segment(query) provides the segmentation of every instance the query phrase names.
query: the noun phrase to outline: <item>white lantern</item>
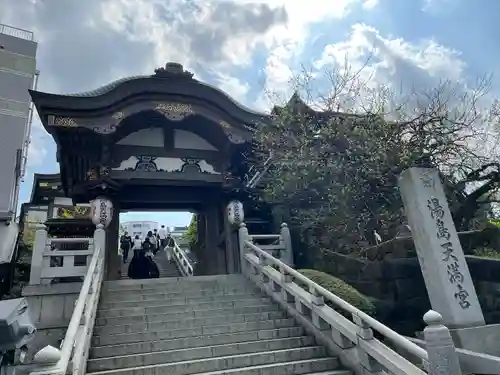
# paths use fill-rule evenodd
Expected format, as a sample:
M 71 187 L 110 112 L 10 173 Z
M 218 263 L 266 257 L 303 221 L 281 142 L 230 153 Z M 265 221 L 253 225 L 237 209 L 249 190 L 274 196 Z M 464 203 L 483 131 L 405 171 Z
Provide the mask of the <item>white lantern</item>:
M 244 220 L 244 211 L 242 202 L 234 200 L 229 203 L 227 209 L 228 219 L 230 223 L 234 225 L 238 225 L 242 223 Z
M 91 202 L 91 214 L 90 212 L 91 219 L 94 225 L 102 224 L 104 227 L 108 227 L 112 219 L 113 213 L 113 207 L 112 202 L 108 199 L 103 197 L 99 197 L 92 201 Z

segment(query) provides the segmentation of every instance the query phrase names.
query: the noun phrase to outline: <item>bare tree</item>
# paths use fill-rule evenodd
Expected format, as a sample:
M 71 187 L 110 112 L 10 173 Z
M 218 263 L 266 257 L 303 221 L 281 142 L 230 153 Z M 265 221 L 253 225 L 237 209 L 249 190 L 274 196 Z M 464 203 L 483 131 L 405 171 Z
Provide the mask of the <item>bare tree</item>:
M 302 230 L 303 237 L 314 246 L 334 248 L 349 251 L 366 242 L 373 243 L 375 230 L 385 238 L 393 236 L 404 221 L 397 180 L 403 170 L 414 165 L 438 167 L 449 188 L 455 215 L 462 228 L 468 226 L 478 208 L 494 196 L 499 186 L 499 170 L 491 156 L 483 152 L 486 147 L 495 148 L 496 132 L 490 130 L 496 126 L 497 102 L 490 108 L 485 107 L 491 77 L 482 77 L 473 88 L 466 88 L 448 81 L 441 82 L 436 87 L 421 91 L 413 90 L 408 93 L 397 92 L 387 86 L 374 83 L 366 64 L 355 69 L 346 61 L 345 65 L 329 72 L 321 79 L 305 69 L 290 82 L 296 92 L 286 105 L 274 106 L 273 120 L 257 129 L 254 137 L 262 152 L 273 150 L 273 165 L 263 187 L 267 201 L 284 203 L 291 208 L 293 218 Z M 465 185 L 475 184 L 473 191 L 464 191 Z

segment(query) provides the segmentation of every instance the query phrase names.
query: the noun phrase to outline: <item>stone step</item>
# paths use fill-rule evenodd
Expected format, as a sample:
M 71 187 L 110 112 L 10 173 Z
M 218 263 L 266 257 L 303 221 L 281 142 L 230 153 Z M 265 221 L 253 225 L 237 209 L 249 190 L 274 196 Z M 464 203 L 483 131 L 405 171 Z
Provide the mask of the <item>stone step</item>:
M 168 261 L 159 257 L 155 257 L 154 260 L 158 268 L 160 278 L 176 277 L 180 277 L 182 276 L 180 272 L 177 268 L 176 264 L 172 263 L 171 265 Z M 122 264 L 121 271 L 121 280 L 130 280 L 128 276 L 128 268 L 130 263 L 130 259 L 128 263 Z
M 250 283 L 243 275 L 212 275 L 210 276 L 204 276 L 182 277 L 177 278 L 175 283 L 170 278 L 158 279 L 132 280 L 123 280 L 107 281 L 103 282 L 102 289 L 104 291 L 111 291 L 109 290 L 121 291 L 131 289 L 137 289 L 162 288 L 169 291 L 176 291 L 191 288 L 205 289 L 216 288 L 225 288 L 231 285 L 249 285 Z
M 206 296 L 250 293 L 261 293 L 260 289 L 252 286 L 246 287 L 236 287 L 224 289 L 212 290 L 214 289 L 200 290 L 197 289 L 185 291 L 176 291 L 170 292 L 162 290 L 152 289 L 129 290 L 116 293 L 116 291 L 112 291 L 105 293 L 101 293 L 101 300 L 106 302 L 125 301 L 144 301 L 162 299 L 180 298 L 184 297 L 199 298 Z
M 214 317 L 202 318 L 188 318 L 166 321 L 161 318 L 144 322 L 115 325 L 107 324 L 109 325 L 94 328 L 94 335 L 99 336 L 128 333 L 136 333 L 176 329 L 185 329 L 205 326 L 226 324 L 250 322 L 283 319 L 287 317 L 285 312 L 281 311 L 276 311 L 272 312 L 247 314 L 229 314 Z
M 240 307 L 203 310 L 192 310 L 170 313 L 146 314 L 131 315 L 119 317 L 113 317 L 105 316 L 96 319 L 96 327 L 108 325 L 119 325 L 155 321 L 178 321 L 183 319 L 204 318 L 209 318 L 222 316 L 226 316 L 232 314 L 240 314 L 263 313 L 280 311 L 279 305 L 274 304 L 267 304 L 263 305 L 257 305 Z
M 215 285 L 191 284 L 183 282 L 182 279 L 189 279 L 189 277 L 165 277 L 154 280 L 158 280 L 158 284 L 150 285 L 135 285 L 131 288 L 124 287 L 122 290 L 118 289 L 105 290 L 102 295 L 107 296 L 117 292 L 129 294 L 154 293 L 179 293 L 190 294 L 213 293 L 224 292 L 228 290 L 255 290 L 255 286 L 241 282 L 225 285 Z M 115 282 L 140 281 L 138 280 L 119 280 Z
M 143 341 L 150 341 L 170 339 L 185 337 L 199 336 L 241 332 L 259 330 L 268 330 L 272 329 L 292 327 L 296 326 L 296 321 L 290 317 L 285 319 L 281 319 L 261 321 L 228 324 L 179 329 L 157 331 L 153 331 L 138 333 L 131 333 L 117 334 L 109 336 L 94 336 L 92 339 L 92 345 L 100 346 Z
M 237 355 L 220 357 L 177 362 L 147 366 L 132 367 L 127 369 L 107 370 L 103 371 L 89 372 L 95 374 L 140 375 L 161 375 L 159 374 L 178 375 L 199 374 L 203 373 L 236 369 L 245 370 L 252 366 L 256 366 L 269 365 L 279 363 L 283 366 L 287 362 L 310 360 L 322 358 L 326 356 L 326 352 L 325 348 L 318 346 L 312 346 L 310 347 L 270 351 L 258 353 Z M 333 370 L 338 368 L 338 362 L 336 358 L 324 358 L 326 362 L 323 368 L 311 368 L 310 372 L 319 371 Z
M 164 305 L 154 306 L 147 306 L 131 307 L 125 310 L 123 309 L 98 309 L 97 314 L 97 318 L 106 317 L 110 318 L 113 317 L 123 317 L 133 315 L 140 315 L 182 312 L 187 312 L 194 309 L 196 307 L 197 310 L 208 310 L 228 308 L 234 308 L 257 305 L 273 304 L 269 298 L 264 297 L 260 298 L 252 298 L 237 300 L 232 300 L 220 302 L 210 302 L 193 305 L 169 305 L 167 300 Z
M 335 358 L 320 358 L 311 360 L 297 361 L 269 365 L 255 366 L 247 367 L 243 369 L 235 369 L 197 374 L 200 375 L 352 375 L 352 372 L 348 370 L 339 369 L 324 371 L 321 369 L 326 368 L 330 368 L 329 363 Z
M 171 306 L 188 305 L 192 306 L 193 305 L 199 306 L 208 303 L 217 303 L 229 301 L 234 301 L 257 298 L 265 298 L 262 293 L 242 293 L 240 294 L 233 294 L 211 295 L 213 296 L 206 295 L 198 297 L 189 297 L 165 298 L 160 295 L 158 299 L 151 299 L 147 301 L 138 300 L 126 301 L 116 301 L 110 302 L 104 298 L 99 305 L 99 309 L 103 310 L 124 309 L 147 306 L 149 307 L 166 305 L 167 303 Z
M 104 346 L 91 346 L 90 358 L 100 358 L 138 354 L 191 348 L 214 345 L 222 345 L 227 344 L 236 345 L 243 342 L 263 340 L 268 340 L 295 337 L 300 337 L 304 335 L 304 329 L 301 327 L 289 327 L 276 329 L 248 331 L 201 336 L 189 337 L 184 337 L 173 339 L 137 342 Z
M 303 336 L 301 337 L 296 337 L 263 341 L 257 341 L 234 344 L 217 345 L 175 350 L 121 356 L 104 358 L 92 359 L 87 362 L 87 371 L 99 371 L 161 364 L 212 358 L 224 356 L 230 356 L 280 350 L 293 349 L 314 346 L 316 341 L 311 337 Z

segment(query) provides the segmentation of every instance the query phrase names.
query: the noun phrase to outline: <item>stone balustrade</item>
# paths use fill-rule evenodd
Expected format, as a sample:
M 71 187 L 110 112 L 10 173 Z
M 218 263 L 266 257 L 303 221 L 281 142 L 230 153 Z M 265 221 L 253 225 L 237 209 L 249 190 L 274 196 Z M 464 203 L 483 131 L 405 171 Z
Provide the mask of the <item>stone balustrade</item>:
M 244 247 L 243 240 L 249 241 L 253 244 L 258 244 L 259 248 L 267 252 L 275 258 L 280 260 L 286 264 L 293 267 L 293 256 L 291 240 L 290 231 L 286 223 L 283 223 L 279 234 L 249 234 L 245 226 L 240 227 L 240 244 L 239 242 L 240 249 Z M 240 260 L 242 266 L 246 263 L 242 257 Z M 242 256 L 241 251 L 239 256 Z
M 319 342 L 327 347 L 334 355 L 338 356 L 343 364 L 357 374 L 376 373 L 414 375 L 429 373 L 435 375 L 441 374 L 454 375 L 461 375 L 458 357 L 448 328 L 441 324 L 442 317 L 436 312 L 431 311 L 423 318 L 428 325 L 425 331 L 426 346 L 427 350 L 423 349 L 371 317 L 304 276 L 260 247 L 254 244 L 255 239 L 264 237 L 249 235 L 245 224 L 241 224 L 239 232 L 240 253 L 242 259 L 243 271 L 248 278 L 252 280 L 267 294 L 286 309 L 309 333 L 314 335 Z M 417 358 L 420 363 L 416 364 L 407 359 L 374 337 L 375 331 L 394 346 L 409 354 L 409 358 Z
M 91 261 L 87 269 L 81 290 L 75 304 L 74 310 L 59 351 L 50 346 L 43 349 L 34 356 L 34 361 L 42 367 L 30 373 L 30 375 L 63 375 L 67 374 L 80 375 L 84 375 L 86 371 L 86 367 L 100 294 L 100 290 L 104 276 L 105 260 L 105 231 L 102 224 L 98 224 L 94 234 L 93 242 L 95 250 L 92 255 Z
M 53 279 L 72 277 L 84 277 L 87 273 L 91 257 L 94 253 L 94 240 L 91 238 L 49 238 L 45 225 L 39 224 L 36 228 L 36 232 L 31 266 L 30 281 L 30 285 L 50 284 Z
M 186 254 L 184 250 L 178 246 L 177 242 L 174 239 L 174 243 L 173 252 L 172 250 L 174 260 L 183 276 L 186 277 L 193 276 L 194 274 L 194 267 L 191 263 Z

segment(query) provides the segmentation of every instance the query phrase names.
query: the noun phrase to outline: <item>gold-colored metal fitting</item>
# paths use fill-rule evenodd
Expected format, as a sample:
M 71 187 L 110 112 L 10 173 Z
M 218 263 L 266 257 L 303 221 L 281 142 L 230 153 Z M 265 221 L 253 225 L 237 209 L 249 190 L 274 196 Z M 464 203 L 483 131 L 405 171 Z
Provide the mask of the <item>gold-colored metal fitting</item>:
M 54 123 L 56 126 L 67 127 L 77 127 L 78 125 L 74 119 L 69 117 L 55 117 Z
M 118 121 L 123 119 L 125 116 L 123 112 L 121 111 L 117 111 L 119 112 L 116 112 L 111 116 L 113 119 Z
M 154 109 L 163 114 L 167 119 L 174 121 L 179 121 L 190 115 L 194 114 L 191 104 L 177 103 L 158 103 Z

